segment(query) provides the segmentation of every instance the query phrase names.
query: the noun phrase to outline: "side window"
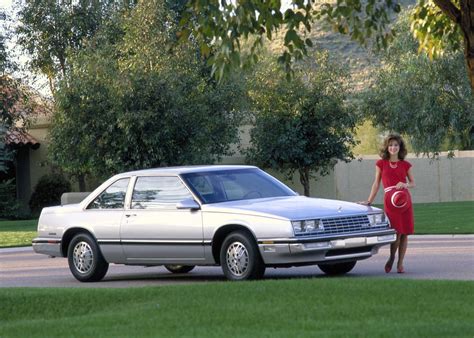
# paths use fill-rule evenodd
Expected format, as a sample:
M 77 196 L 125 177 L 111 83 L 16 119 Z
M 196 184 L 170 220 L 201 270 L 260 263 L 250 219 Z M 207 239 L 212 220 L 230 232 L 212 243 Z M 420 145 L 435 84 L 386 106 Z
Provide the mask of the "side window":
M 191 195 L 187 189 L 178 177 L 170 176 L 172 177 L 161 177 L 158 176 L 154 177 L 138 177 L 135 186 L 132 197 L 132 209 L 143 209 L 164 208 L 173 206 L 178 202 L 191 197 Z
M 129 178 L 125 178 L 117 181 L 111 185 L 106 189 L 97 197 L 92 201 L 88 208 L 89 209 L 123 209 L 125 197 L 129 181 Z

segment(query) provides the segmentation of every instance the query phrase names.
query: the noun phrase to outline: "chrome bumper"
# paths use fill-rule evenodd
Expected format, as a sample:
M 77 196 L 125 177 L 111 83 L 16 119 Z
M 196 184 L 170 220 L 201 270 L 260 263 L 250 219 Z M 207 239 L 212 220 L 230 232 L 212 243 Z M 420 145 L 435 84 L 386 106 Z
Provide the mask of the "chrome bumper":
M 33 249 L 36 253 L 45 254 L 51 256 L 57 257 L 61 257 L 63 256 L 61 250 L 61 240 L 57 239 L 45 238 L 37 238 L 33 239 L 32 244 Z
M 357 235 L 353 237 L 340 238 L 336 237 L 321 238 L 287 239 L 259 240 L 259 249 L 265 264 L 269 265 L 314 264 L 333 261 L 354 260 L 358 260 L 368 258 L 377 253 L 381 246 L 392 243 L 396 240 L 396 234 L 392 229 L 375 234 Z

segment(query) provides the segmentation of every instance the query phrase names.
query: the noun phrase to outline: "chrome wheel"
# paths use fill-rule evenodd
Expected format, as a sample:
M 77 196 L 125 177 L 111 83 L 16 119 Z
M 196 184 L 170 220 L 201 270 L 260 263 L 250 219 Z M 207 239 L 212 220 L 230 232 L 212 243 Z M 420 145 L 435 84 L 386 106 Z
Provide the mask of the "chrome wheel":
M 92 269 L 94 261 L 94 255 L 93 251 L 91 247 L 87 242 L 81 241 L 76 244 L 73 250 L 73 260 L 74 266 L 79 272 L 84 274 L 89 272 Z
M 227 266 L 231 273 L 239 277 L 245 274 L 249 266 L 249 253 L 246 247 L 242 243 L 238 242 L 233 242 L 230 246 L 229 244 L 226 254 L 226 258 Z
M 67 248 L 68 264 L 71 272 L 78 281 L 85 282 L 93 282 L 101 280 L 107 272 L 109 264 L 104 258 L 96 241 L 89 233 L 77 233 L 72 239 Z

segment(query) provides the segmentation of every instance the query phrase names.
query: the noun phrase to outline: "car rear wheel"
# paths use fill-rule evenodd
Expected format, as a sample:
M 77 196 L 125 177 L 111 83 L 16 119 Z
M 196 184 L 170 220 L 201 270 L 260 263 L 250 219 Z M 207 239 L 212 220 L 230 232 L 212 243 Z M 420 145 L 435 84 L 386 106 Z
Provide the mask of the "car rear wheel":
M 189 272 L 195 268 L 195 266 L 177 265 L 165 265 L 165 268 L 169 271 L 173 273 L 185 273 Z
M 84 233 L 80 233 L 73 238 L 68 248 L 68 262 L 70 270 L 76 279 L 82 282 L 93 282 L 101 280 L 107 272 L 109 264 L 105 261 L 95 240 L 88 234 Z
M 223 271 L 227 279 L 232 280 L 238 280 L 257 279 L 263 277 L 265 270 L 265 266 L 258 250 L 258 248 L 254 240 L 246 233 L 241 231 L 237 231 L 229 234 L 224 241 L 220 251 L 220 260 Z
M 322 270 L 322 271 L 328 275 L 342 275 L 347 273 L 351 271 L 354 267 L 356 265 L 356 261 L 352 261 L 348 262 L 341 263 L 325 264 L 321 264 L 317 266 Z

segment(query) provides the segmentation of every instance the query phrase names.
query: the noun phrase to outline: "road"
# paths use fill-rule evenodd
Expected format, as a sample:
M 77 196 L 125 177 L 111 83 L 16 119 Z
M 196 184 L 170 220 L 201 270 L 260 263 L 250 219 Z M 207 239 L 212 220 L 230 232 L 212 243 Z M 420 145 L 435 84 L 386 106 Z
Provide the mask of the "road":
M 28 248 L 0 249 L 0 287 L 132 287 L 151 286 L 171 284 L 182 284 L 225 280 L 220 267 L 198 267 L 188 274 L 171 274 L 163 267 L 138 267 L 118 265 L 111 265 L 107 274 L 102 282 L 94 283 L 81 283 L 75 280 L 69 271 L 66 258 L 50 258 L 44 255 L 35 254 L 29 246 Z M 359 261 L 354 269 L 347 275 L 353 278 L 362 277 L 404 278 L 417 279 L 474 280 L 474 235 L 458 235 L 454 236 L 411 236 L 405 264 L 406 274 L 398 274 L 394 272 L 387 274 L 382 270 L 389 253 L 388 246 L 383 247 L 378 254 L 367 260 Z M 324 274 L 316 266 L 274 269 L 267 268 L 265 278 L 283 279 L 288 278 L 324 278 Z

